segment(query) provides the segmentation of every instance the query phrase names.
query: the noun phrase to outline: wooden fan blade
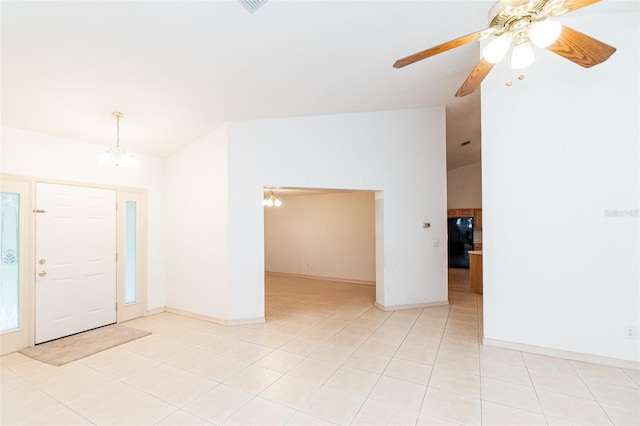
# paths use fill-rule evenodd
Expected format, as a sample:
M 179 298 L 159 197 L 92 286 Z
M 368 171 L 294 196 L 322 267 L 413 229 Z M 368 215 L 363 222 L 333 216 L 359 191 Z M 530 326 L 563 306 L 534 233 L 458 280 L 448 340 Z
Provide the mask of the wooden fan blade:
M 483 58 L 481 58 L 477 65 L 474 68 L 455 94 L 456 97 L 463 97 L 472 93 L 479 87 L 484 79 L 488 74 L 494 66 L 495 64 L 487 61 Z
M 558 40 L 546 48 L 546 49 L 563 57 L 585 68 L 589 68 L 605 61 L 616 51 L 616 48 L 608 45 L 571 28 L 563 26 L 562 32 Z
M 568 12 L 571 12 L 582 8 L 601 1 L 602 0 L 565 0 L 564 4 L 564 8 L 568 10 Z
M 394 68 L 400 68 L 430 57 L 467 44 L 481 39 L 494 32 L 490 29 L 485 29 L 441 44 L 398 60 L 393 64 Z

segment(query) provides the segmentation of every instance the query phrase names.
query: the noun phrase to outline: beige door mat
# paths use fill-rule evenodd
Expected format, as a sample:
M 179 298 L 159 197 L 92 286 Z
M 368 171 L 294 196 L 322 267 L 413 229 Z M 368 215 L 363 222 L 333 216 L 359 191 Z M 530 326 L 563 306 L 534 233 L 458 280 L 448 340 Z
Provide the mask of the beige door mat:
M 32 347 L 20 350 L 19 353 L 42 362 L 57 366 L 63 365 L 68 363 L 94 354 L 119 345 L 145 336 L 151 334 L 150 332 L 117 324 L 102 327 L 45 343 Z

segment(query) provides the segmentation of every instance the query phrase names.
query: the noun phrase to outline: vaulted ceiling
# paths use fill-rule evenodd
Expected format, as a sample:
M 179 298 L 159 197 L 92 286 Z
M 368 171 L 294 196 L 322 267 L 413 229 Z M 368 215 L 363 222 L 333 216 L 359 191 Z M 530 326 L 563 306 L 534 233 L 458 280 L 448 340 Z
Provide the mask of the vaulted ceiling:
M 111 111 L 122 111 L 121 139 L 128 151 L 165 156 L 198 139 L 221 123 L 230 121 L 423 107 L 446 106 L 447 122 L 448 167 L 454 168 L 480 160 L 480 93 L 457 99 L 454 94 L 479 57 L 479 44 L 465 46 L 399 70 L 391 66 L 396 59 L 485 27 L 491 1 L 365 1 L 269 1 L 252 15 L 236 1 L 3 1 L 1 7 L 2 125 L 106 145 L 115 143 L 115 123 Z M 463 148 L 459 144 L 468 140 L 472 142 Z

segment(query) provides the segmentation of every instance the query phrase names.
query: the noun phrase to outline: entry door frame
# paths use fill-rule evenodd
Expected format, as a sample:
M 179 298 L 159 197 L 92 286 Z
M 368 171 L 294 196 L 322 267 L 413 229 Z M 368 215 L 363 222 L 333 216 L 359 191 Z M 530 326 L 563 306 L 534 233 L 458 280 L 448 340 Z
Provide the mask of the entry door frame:
M 116 319 L 118 323 L 137 317 L 148 315 L 147 302 L 147 247 L 148 236 L 147 231 L 148 221 L 147 190 L 145 189 L 81 182 L 0 173 L 0 182 L 3 188 L 14 183 L 22 184 L 27 192 L 24 198 L 25 202 L 23 235 L 20 236 L 24 252 L 23 275 L 24 279 L 21 283 L 20 295 L 24 295 L 20 302 L 20 307 L 24 320 L 20 332 L 9 332 L 0 334 L 0 355 L 2 355 L 35 345 L 35 277 L 36 271 L 35 248 L 35 220 L 33 210 L 35 206 L 35 189 L 36 183 L 47 183 L 116 190 L 116 197 L 118 201 L 118 208 L 116 226 L 116 242 L 118 250 L 118 259 L 116 263 L 116 289 L 117 311 Z M 134 200 L 138 203 L 137 224 L 137 264 L 138 300 L 134 307 L 124 305 L 124 284 L 121 285 L 125 271 L 125 258 L 120 248 L 125 236 L 124 223 L 119 219 L 125 207 L 120 207 L 121 201 Z

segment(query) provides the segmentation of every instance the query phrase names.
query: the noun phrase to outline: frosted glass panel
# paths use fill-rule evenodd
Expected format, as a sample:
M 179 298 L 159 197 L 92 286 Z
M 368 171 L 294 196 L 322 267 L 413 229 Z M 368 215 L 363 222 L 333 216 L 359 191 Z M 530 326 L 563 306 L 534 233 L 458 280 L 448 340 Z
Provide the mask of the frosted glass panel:
M 137 232 L 137 206 L 135 201 L 126 201 L 126 218 L 125 241 L 125 303 L 132 303 L 137 301 L 137 258 L 136 254 L 137 240 L 136 242 Z
M 0 332 L 11 330 L 19 328 L 19 267 L 20 263 L 19 254 L 19 241 L 20 195 L 15 193 L 3 193 L 1 195 L 0 225 Z

